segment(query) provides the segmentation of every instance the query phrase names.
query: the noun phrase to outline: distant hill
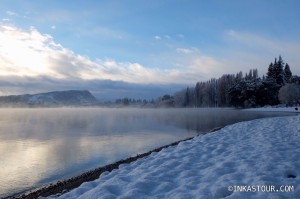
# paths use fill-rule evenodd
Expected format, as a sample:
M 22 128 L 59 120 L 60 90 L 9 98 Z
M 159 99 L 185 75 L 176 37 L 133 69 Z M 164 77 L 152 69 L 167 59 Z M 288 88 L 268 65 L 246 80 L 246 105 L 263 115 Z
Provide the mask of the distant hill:
M 45 93 L 34 94 L 16 95 L 4 96 L 0 96 L 0 106 L 19 106 L 40 107 L 44 107 L 67 106 L 84 106 L 93 105 L 97 104 L 97 100 L 89 91 L 83 90 L 70 90 L 66 91 L 56 91 Z

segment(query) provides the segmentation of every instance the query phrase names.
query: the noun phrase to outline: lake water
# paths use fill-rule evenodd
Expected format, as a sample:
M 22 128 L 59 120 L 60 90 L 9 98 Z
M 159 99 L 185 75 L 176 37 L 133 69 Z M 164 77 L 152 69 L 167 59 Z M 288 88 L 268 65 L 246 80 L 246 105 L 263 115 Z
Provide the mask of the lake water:
M 59 180 L 65 179 L 79 174 L 85 171 L 117 161 L 179 140 L 209 131 L 214 128 L 246 120 L 266 117 L 287 115 L 287 113 L 276 113 L 250 112 L 227 109 L 168 109 L 90 108 L 43 108 L 39 109 L 31 108 L 24 109 L 14 108 L 7 109 L 3 108 L 0 111 L 0 156 L 0 198 L 5 197 L 41 186 Z

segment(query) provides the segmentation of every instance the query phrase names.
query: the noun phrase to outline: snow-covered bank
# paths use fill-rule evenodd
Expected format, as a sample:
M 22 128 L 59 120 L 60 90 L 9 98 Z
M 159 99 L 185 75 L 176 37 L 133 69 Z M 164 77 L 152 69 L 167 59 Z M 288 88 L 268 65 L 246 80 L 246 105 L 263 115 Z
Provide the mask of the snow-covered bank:
M 285 112 L 300 113 L 300 107 L 260 107 L 262 108 L 257 108 L 243 109 L 246 111 L 257 111 L 272 112 Z
M 118 169 L 111 172 L 102 174 L 100 178 L 94 181 L 84 183 L 78 188 L 61 196 L 60 198 L 205 198 L 300 198 L 300 116 L 293 116 L 289 117 L 283 117 L 262 119 L 230 125 L 218 131 L 183 142 L 174 147 L 166 148 L 159 152 L 138 160 L 130 164 L 122 165 Z

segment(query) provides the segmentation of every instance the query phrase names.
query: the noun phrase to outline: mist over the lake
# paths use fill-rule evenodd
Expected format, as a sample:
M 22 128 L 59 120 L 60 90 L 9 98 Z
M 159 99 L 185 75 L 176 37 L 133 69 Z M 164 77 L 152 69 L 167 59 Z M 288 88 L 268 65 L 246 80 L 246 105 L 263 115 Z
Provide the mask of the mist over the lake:
M 152 109 L 130 108 L 92 108 L 0 108 L 0 152 L 1 157 L 0 164 L 2 168 L 0 172 L 0 197 L 5 196 L 77 175 L 85 171 L 117 161 L 173 142 L 204 133 L 216 128 L 240 121 L 283 114 L 276 113 L 257 113 L 227 109 L 213 108 L 195 109 L 191 108 L 185 109 Z

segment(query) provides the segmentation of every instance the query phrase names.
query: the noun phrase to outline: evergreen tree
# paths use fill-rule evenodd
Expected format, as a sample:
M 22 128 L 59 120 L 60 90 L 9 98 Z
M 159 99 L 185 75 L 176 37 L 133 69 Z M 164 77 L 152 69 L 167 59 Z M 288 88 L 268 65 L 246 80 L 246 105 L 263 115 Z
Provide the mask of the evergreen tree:
M 278 62 L 276 57 L 274 63 L 275 64 L 271 63 L 269 66 L 267 74 L 267 78 L 271 78 L 274 79 L 277 84 L 281 86 L 284 85 L 285 81 L 284 80 L 284 72 L 283 67 L 284 69 L 284 64 L 283 60 L 281 56 L 279 56 Z
M 268 78 L 271 79 L 269 78 L 275 79 L 276 78 L 274 64 L 271 62 L 269 65 L 267 74 L 267 78 Z M 275 61 L 277 64 L 276 58 Z
M 284 70 L 284 78 L 286 83 L 290 83 L 289 82 L 292 76 L 292 73 L 288 64 L 286 62 Z
M 257 69 L 253 69 L 253 79 L 257 79 L 258 77 L 258 70 Z
M 248 79 L 250 80 L 253 79 L 253 73 L 251 68 L 248 75 Z
M 276 80 L 277 84 L 282 85 L 280 86 L 284 85 L 284 63 L 281 56 L 279 56 L 279 57 L 276 69 Z
M 280 87 L 276 83 L 274 79 L 270 78 L 267 78 L 258 83 L 256 91 L 256 104 L 261 106 L 268 105 L 275 105 L 279 103 L 278 98 L 278 92 Z
M 230 97 L 230 104 L 233 106 L 238 107 L 242 107 L 244 106 L 244 102 L 246 99 L 245 90 L 246 92 L 246 83 L 245 81 L 242 81 L 238 82 L 230 88 L 228 92 Z

